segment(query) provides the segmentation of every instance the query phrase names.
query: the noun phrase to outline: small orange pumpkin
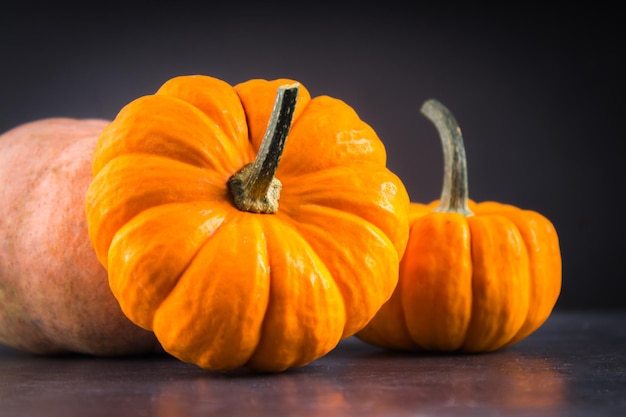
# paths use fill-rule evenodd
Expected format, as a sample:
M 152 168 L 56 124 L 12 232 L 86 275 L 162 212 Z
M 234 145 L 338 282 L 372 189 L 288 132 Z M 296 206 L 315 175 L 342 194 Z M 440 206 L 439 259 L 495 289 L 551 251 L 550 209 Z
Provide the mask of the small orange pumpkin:
M 392 297 L 358 336 L 368 343 L 393 349 L 481 352 L 492 351 L 520 341 L 540 327 L 549 316 L 559 296 L 561 285 L 561 258 L 557 234 L 551 222 L 539 213 L 496 202 L 476 203 L 468 199 L 466 158 L 460 129 L 450 111 L 436 100 L 428 100 L 421 110 L 437 127 L 443 144 L 445 172 L 441 199 L 427 205 L 412 203 L 410 207 L 410 236 L 406 251 L 401 261 L 399 283 Z
M 362 329 L 392 293 L 397 282 L 399 261 L 408 240 L 408 195 L 401 180 L 386 167 L 386 150 L 373 129 L 342 101 L 326 96 L 312 98 L 305 88 L 292 80 L 252 80 L 233 86 L 208 76 L 182 76 L 169 80 L 153 95 L 142 97 L 128 104 L 101 134 L 93 159 L 93 179 L 87 194 L 87 214 L 90 237 L 99 260 L 108 270 L 111 289 L 125 314 L 138 325 L 154 332 L 166 351 L 180 359 L 211 370 L 226 370 L 244 366 L 263 371 L 278 371 L 307 364 L 330 351 L 338 342 Z

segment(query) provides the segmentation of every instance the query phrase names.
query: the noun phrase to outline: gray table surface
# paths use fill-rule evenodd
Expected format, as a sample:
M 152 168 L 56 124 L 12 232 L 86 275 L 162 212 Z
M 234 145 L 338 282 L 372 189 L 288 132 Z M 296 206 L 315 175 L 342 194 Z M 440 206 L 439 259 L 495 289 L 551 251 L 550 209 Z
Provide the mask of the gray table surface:
M 242 369 L 226 374 L 207 371 L 164 355 L 127 358 L 96 358 L 77 355 L 58 357 L 39 357 L 0 347 L 0 417 L 147 416 L 181 417 L 206 416 L 364 416 L 482 416 L 557 416 L 578 417 L 626 416 L 626 312 L 556 312 L 538 331 L 525 340 L 505 350 L 481 355 L 441 354 L 403 354 L 382 350 L 352 338 L 346 339 L 328 355 L 304 367 L 277 374 L 256 374 Z

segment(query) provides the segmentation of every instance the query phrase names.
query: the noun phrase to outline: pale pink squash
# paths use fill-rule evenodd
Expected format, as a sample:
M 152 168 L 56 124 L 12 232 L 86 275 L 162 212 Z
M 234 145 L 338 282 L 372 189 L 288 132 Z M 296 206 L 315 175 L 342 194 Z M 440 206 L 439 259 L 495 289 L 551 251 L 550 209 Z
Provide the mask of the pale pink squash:
M 149 352 L 161 349 L 153 334 L 136 326 L 125 317 L 109 288 L 107 274 L 96 258 L 88 237 L 85 210 L 85 194 L 91 179 L 91 158 L 99 133 L 110 122 L 103 120 L 80 120 L 64 118 L 51 118 L 24 124 L 4 133 L 0 137 L 0 344 L 34 353 L 49 354 L 71 352 L 99 355 L 122 355 Z

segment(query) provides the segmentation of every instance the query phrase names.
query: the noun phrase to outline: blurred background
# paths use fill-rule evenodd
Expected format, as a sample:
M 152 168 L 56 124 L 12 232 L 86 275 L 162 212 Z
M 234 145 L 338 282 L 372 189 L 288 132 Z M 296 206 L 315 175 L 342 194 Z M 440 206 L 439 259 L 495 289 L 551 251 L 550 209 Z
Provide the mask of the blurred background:
M 424 100 L 435 97 L 451 109 L 462 128 L 468 160 L 470 196 L 477 201 L 494 200 L 538 211 L 551 220 L 559 233 L 563 258 L 563 289 L 556 309 L 614 309 L 626 307 L 623 265 L 625 229 L 624 164 L 618 145 L 624 138 L 623 120 L 625 107 L 623 24 L 621 11 L 598 3 L 560 8 L 517 2 L 486 8 L 445 2 L 438 4 L 353 1 L 319 2 L 226 2 L 204 5 L 200 2 L 83 2 L 70 6 L 58 1 L 35 5 L 5 0 L 0 15 L 0 128 L 2 132 L 23 123 L 47 117 L 101 118 L 112 119 L 125 104 L 140 96 L 154 93 L 163 82 L 177 75 L 202 74 L 213 76 L 234 84 L 253 78 L 292 78 L 304 84 L 313 96 L 329 95 L 346 101 L 375 129 L 387 147 L 389 167 L 404 180 L 413 201 L 428 202 L 439 197 L 443 174 L 441 146 L 434 126 L 418 112 Z

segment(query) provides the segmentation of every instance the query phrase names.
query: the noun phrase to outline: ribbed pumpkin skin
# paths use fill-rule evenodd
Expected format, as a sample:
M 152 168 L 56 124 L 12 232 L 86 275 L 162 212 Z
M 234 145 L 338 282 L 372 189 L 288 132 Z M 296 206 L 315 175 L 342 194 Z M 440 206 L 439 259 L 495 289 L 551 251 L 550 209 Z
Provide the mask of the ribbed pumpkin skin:
M 60 118 L 49 118 L 22 124 L 0 135 L 0 183 L 2 187 L 2 197 L 0 201 L 0 343 L 22 350 L 42 354 L 74 352 L 97 355 L 120 355 L 144 353 L 160 350 L 153 334 L 135 325 L 125 317 L 109 288 L 106 271 L 100 264 L 89 241 L 84 207 L 85 195 L 91 179 L 91 158 L 99 134 L 109 121 L 99 120 Z
M 272 372 L 303 365 L 327 353 L 342 339 L 362 329 L 392 293 L 398 280 L 399 261 L 408 240 L 408 196 L 402 183 L 386 166 L 386 152 L 375 132 L 345 102 L 325 96 L 313 98 L 301 85 L 293 123 L 275 176 L 283 183 L 278 212 L 272 215 L 243 212 L 234 206 L 226 184 L 231 176 L 254 159 L 264 135 L 278 87 L 293 80 L 252 80 L 233 87 L 220 80 L 204 76 L 183 76 L 167 81 L 155 95 L 142 97 L 127 105 L 101 135 L 93 160 L 94 179 L 88 192 L 87 213 L 91 240 L 102 264 L 108 269 L 111 288 L 126 315 L 138 325 L 154 331 L 167 352 L 207 369 L 225 370 L 243 366 Z
M 474 215 L 465 216 L 458 213 L 433 211 L 440 203 L 436 201 L 428 205 L 412 203 L 410 207 L 410 236 L 406 251 L 401 261 L 399 283 L 392 297 L 358 337 L 372 344 L 393 349 L 416 350 L 481 352 L 492 351 L 515 343 L 525 338 L 542 325 L 551 313 L 559 295 L 561 287 L 561 259 L 558 236 L 551 222 L 539 213 L 496 202 L 467 203 Z
M 444 177 L 440 199 L 428 205 L 412 202 L 409 215 L 410 231 L 409 242 L 400 264 L 398 285 L 390 299 L 358 336 L 371 344 L 393 349 L 443 351 L 488 352 L 513 344 L 525 338 L 542 325 L 551 313 L 560 293 L 562 269 L 558 236 L 551 222 L 539 213 L 496 202 L 477 203 L 469 199 L 465 148 L 461 130 L 452 112 L 436 99 L 428 99 L 420 110 L 437 128 L 442 145 L 444 160 Z

